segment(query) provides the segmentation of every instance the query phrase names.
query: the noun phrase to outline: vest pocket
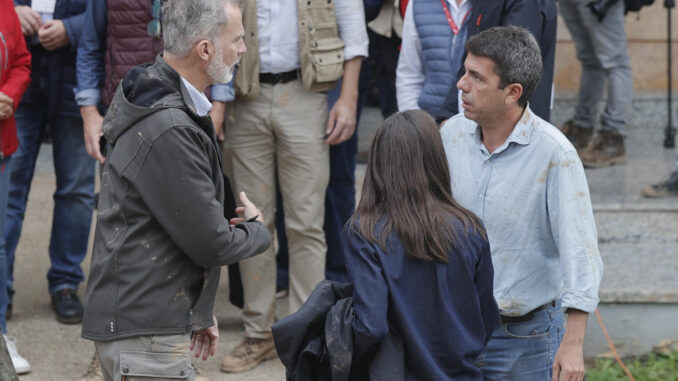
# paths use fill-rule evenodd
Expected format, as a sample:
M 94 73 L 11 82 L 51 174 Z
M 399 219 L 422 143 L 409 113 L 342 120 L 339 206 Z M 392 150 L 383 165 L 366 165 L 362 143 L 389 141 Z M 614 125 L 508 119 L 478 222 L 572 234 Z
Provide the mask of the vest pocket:
M 344 43 L 340 38 L 333 37 L 313 41 L 311 45 L 312 68 L 315 72 L 315 83 L 321 84 L 334 82 L 340 79 L 343 74 L 344 52 Z

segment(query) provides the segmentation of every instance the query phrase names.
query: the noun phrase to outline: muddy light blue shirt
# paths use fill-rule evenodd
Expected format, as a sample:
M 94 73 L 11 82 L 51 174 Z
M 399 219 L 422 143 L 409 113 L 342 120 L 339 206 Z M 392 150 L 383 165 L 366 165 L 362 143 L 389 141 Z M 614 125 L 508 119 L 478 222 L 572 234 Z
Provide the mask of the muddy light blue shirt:
M 465 207 L 477 214 L 485 222 L 495 271 L 494 284 L 494 295 L 502 315 L 519 316 L 560 297 L 563 307 L 577 309 L 591 313 L 595 311 L 598 301 L 598 291 L 603 269 L 597 243 L 597 233 L 588 186 L 583 167 L 573 146 L 555 127 L 535 115 L 528 107 L 505 143 L 491 154 L 481 140 L 481 129 L 477 124 L 461 115 L 449 119 L 440 130 L 451 174 L 453 196 Z

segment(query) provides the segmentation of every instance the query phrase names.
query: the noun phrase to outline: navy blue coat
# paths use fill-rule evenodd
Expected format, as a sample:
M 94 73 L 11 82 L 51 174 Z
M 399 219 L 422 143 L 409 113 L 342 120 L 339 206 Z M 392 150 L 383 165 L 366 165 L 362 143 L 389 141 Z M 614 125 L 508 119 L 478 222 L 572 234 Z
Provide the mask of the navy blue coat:
M 543 64 L 543 75 L 542 80 L 529 101 L 531 110 L 543 119 L 549 122 L 555 57 L 557 22 L 557 9 L 555 0 L 471 0 L 471 13 L 467 39 L 483 31 L 497 26 L 514 25 L 523 27 L 530 31 L 535 37 L 540 46 Z M 457 104 L 457 88 L 453 87 L 446 98 L 445 105 Z M 458 77 L 458 80 L 464 75 L 463 64 Z
M 32 68 L 31 77 L 32 81 L 21 102 L 36 104 L 47 108 L 48 119 L 58 115 L 80 118 L 79 109 L 75 102 L 74 95 L 74 89 L 76 85 L 75 63 L 78 43 L 84 24 L 84 15 L 86 8 L 86 0 L 57 0 L 53 18 L 62 20 L 70 41 L 69 45 L 51 52 L 46 50 L 37 42 L 37 38 L 27 38 L 27 44 L 32 56 Z M 15 0 L 13 4 L 31 6 L 31 0 Z
M 458 238 L 456 246 L 448 253 L 448 263 L 410 258 L 396 234 L 392 233 L 386 238 L 386 250 L 376 243 L 367 240 L 354 230 L 348 230 L 346 264 L 350 279 L 354 285 L 353 302 L 355 315 L 352 323 L 353 333 L 353 362 L 371 358 L 374 349 L 391 333 L 401 339 L 404 347 L 405 381 L 430 380 L 479 381 L 484 379 L 474 362 L 490 338 L 498 318 L 498 310 L 493 294 L 493 269 L 489 245 L 486 239 L 477 231 L 466 232 L 460 221 L 450 216 L 450 223 Z M 376 234 L 379 238 L 383 220 L 377 224 Z

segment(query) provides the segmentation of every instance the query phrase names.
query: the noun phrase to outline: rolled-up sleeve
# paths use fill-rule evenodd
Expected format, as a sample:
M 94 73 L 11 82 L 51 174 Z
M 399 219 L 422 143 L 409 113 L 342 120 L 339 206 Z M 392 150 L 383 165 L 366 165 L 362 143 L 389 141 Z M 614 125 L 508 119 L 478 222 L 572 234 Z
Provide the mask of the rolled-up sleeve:
M 337 20 L 339 35 L 345 44 L 344 50 L 345 60 L 349 60 L 359 56 L 368 57 L 368 51 L 369 41 L 367 33 L 364 10 L 364 6 L 360 0 L 336 0 L 335 5 L 336 20 Z
M 591 313 L 595 311 L 599 300 L 598 293 L 603 271 L 603 265 L 598 248 L 597 233 L 588 186 L 583 167 L 575 152 L 571 150 L 562 154 L 557 166 L 553 167 L 549 174 L 547 204 L 552 232 L 560 257 L 563 283 L 562 304 L 564 308 L 572 308 Z
M 106 47 L 106 14 L 107 10 L 105 1 L 88 0 L 86 11 L 84 15 L 85 24 L 81 33 L 76 60 L 76 65 L 77 87 L 75 90 L 75 97 L 76 103 L 80 106 L 86 106 L 97 105 L 101 99 L 101 89 L 103 85 L 105 73 L 104 70 L 104 56 Z

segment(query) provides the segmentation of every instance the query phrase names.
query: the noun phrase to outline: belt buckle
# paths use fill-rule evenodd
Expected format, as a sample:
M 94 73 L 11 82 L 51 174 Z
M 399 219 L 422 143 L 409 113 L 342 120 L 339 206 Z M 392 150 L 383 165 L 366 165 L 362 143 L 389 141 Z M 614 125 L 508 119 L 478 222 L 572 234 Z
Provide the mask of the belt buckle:
M 272 84 L 275 85 L 280 83 L 284 80 L 283 79 L 282 73 L 274 73 L 272 76 Z

